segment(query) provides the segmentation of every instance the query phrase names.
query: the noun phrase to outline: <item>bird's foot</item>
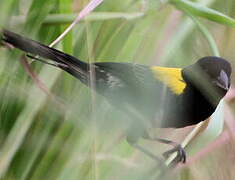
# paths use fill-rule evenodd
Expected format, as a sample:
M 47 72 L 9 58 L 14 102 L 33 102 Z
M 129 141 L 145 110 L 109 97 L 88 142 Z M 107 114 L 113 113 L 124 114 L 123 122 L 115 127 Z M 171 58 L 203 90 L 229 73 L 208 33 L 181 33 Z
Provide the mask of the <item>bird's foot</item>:
M 174 147 L 174 148 L 167 151 L 163 153 L 163 156 L 165 159 L 169 158 L 170 155 L 176 152 L 177 152 L 177 155 L 171 164 L 177 164 L 181 162 L 181 163 L 185 163 L 186 161 L 186 153 L 184 149 L 181 145 L 178 145 Z

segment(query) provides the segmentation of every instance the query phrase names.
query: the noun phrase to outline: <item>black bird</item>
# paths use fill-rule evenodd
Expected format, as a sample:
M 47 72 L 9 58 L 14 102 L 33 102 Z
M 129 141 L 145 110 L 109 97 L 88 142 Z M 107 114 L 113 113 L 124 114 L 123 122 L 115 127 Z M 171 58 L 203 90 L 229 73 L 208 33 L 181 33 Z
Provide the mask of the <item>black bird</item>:
M 184 149 L 177 143 L 165 139 L 149 137 L 148 128 L 154 127 L 167 128 L 180 128 L 196 124 L 208 118 L 215 110 L 218 104 L 227 92 L 230 86 L 231 65 L 228 61 L 220 57 L 210 56 L 199 59 L 196 63 L 181 69 L 179 68 L 171 68 L 155 66 L 148 66 L 139 64 L 129 63 L 102 62 L 96 63 L 87 63 L 67 54 L 7 30 L 2 30 L 2 42 L 9 44 L 27 53 L 31 54 L 29 56 L 35 59 L 62 69 L 78 79 L 87 86 L 90 86 L 91 70 L 94 75 L 93 83 L 96 91 L 103 96 L 116 108 L 127 114 L 130 120 L 127 122 L 128 128 L 126 134 L 128 143 L 155 159 L 159 159 L 136 142 L 140 137 L 172 145 L 174 148 L 162 154 L 166 157 L 172 153 L 177 152 L 176 162 L 185 162 L 186 158 Z M 38 57 L 44 58 L 48 60 L 39 59 Z

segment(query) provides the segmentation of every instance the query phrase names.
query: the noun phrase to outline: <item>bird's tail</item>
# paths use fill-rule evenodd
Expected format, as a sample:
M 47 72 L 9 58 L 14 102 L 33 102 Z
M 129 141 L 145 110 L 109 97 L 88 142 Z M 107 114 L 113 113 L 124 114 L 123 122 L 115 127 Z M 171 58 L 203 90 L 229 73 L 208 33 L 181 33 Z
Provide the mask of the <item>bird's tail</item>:
M 42 44 L 38 42 L 27 38 L 20 35 L 7 30 L 2 30 L 1 41 L 5 42 L 6 43 L 27 53 L 28 53 L 39 56 L 43 58 L 52 60 L 52 61 L 56 62 L 57 66 L 71 74 L 77 78 L 83 81 L 85 81 L 89 67 L 89 64 L 78 59 L 74 57 L 55 49 L 48 46 Z

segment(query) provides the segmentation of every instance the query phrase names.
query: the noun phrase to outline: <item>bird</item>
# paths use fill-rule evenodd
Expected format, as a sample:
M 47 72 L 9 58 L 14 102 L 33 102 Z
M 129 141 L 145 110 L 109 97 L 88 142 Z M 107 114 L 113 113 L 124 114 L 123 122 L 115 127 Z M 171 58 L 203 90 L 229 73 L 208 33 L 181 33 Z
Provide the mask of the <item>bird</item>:
M 68 54 L 8 30 L 4 29 L 1 32 L 1 42 L 19 49 L 26 53 L 28 57 L 59 68 L 73 76 L 87 86 L 93 89 L 107 100 L 114 108 L 123 113 L 129 118 L 126 122 L 128 127 L 125 133 L 127 142 L 132 146 L 138 149 L 155 160 L 160 159 L 144 147 L 138 144 L 138 140 L 142 138 L 155 141 L 173 146 L 173 148 L 163 153 L 164 158 L 168 158 L 173 153 L 177 153 L 175 160 L 176 164 L 181 162 L 186 163 L 186 153 L 180 144 L 169 140 L 151 136 L 148 129 L 153 127 L 166 128 L 181 128 L 197 124 L 205 120 L 212 115 L 220 101 L 226 94 L 230 88 L 232 67 L 230 63 L 225 58 L 214 56 L 206 56 L 199 59 L 195 63 L 182 68 L 154 66 L 142 65 L 144 64 L 117 62 L 100 62 L 88 63 Z

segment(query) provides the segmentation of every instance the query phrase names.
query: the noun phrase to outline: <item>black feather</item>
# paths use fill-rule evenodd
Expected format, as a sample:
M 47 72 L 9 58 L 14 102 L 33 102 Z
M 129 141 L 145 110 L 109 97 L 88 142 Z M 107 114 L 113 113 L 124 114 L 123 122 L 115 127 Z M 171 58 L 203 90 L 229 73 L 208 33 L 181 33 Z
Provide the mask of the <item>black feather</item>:
M 80 80 L 82 82 L 89 86 L 90 72 L 92 69 L 94 76 L 94 82 L 97 92 L 104 96 L 112 105 L 129 116 L 131 120 L 129 130 L 127 133 L 128 138 L 128 142 L 135 143 L 139 137 L 147 137 L 147 129 L 154 126 L 166 128 L 172 127 L 179 128 L 196 124 L 208 118 L 215 110 L 218 104 L 227 92 L 230 85 L 231 67 L 230 63 L 225 59 L 218 57 L 210 56 L 202 58 L 194 64 L 184 68 L 180 72 L 179 84 L 185 83 L 185 87 L 181 93 L 175 94 L 165 82 L 158 79 L 152 71 L 152 67 L 138 64 L 106 62 L 89 64 L 78 59 L 72 56 L 42 44 L 6 30 L 3 30 L 2 40 L 7 43 L 28 53 L 42 57 L 57 62 L 56 66 L 64 70 Z M 183 163 L 185 160 L 185 154 L 183 154 Z M 169 67 L 165 70 L 169 72 Z M 177 150 L 182 151 L 182 148 Z

